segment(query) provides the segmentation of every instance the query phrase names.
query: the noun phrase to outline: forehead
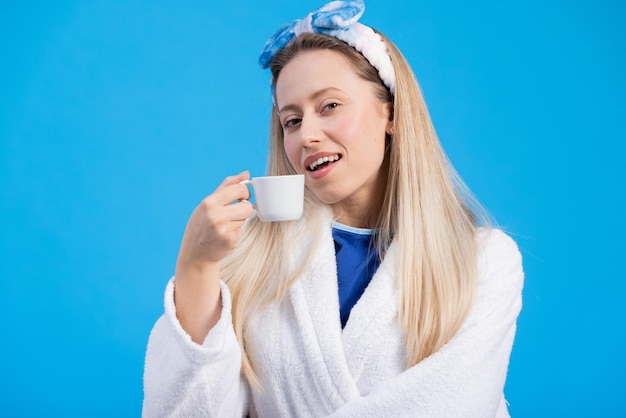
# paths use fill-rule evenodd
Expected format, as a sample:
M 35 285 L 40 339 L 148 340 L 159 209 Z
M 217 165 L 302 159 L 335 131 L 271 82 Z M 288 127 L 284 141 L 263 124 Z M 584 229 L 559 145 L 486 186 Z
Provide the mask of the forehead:
M 302 94 L 311 93 L 322 89 L 333 88 L 341 89 L 362 88 L 365 81 L 358 76 L 351 63 L 341 53 L 330 50 L 311 50 L 300 52 L 286 64 L 279 74 L 275 87 L 276 98 L 277 102 Z

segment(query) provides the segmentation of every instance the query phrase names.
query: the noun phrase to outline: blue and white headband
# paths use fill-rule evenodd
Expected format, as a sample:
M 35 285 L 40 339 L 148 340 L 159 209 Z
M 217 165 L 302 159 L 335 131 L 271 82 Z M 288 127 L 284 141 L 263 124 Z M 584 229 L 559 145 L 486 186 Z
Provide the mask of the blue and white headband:
M 303 19 L 296 20 L 283 24 L 267 41 L 259 58 L 259 64 L 264 69 L 268 68 L 272 60 L 277 53 L 288 45 L 291 40 L 305 33 L 319 33 L 331 36 L 343 41 L 361 53 L 378 72 L 379 76 L 393 96 L 395 91 L 395 72 L 384 42 L 380 36 L 369 27 L 358 22 L 365 9 L 364 2 L 360 0 L 340 0 L 330 2 L 319 9 L 309 14 Z

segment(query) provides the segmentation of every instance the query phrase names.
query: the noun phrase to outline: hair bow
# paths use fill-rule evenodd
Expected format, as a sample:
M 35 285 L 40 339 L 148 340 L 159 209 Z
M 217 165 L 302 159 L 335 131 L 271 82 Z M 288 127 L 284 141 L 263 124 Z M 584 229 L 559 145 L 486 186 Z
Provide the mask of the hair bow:
M 290 41 L 304 33 L 320 33 L 334 37 L 345 42 L 360 52 L 378 71 L 380 78 L 393 94 L 395 86 L 395 74 L 384 42 L 381 37 L 370 28 L 357 22 L 366 10 L 363 0 L 346 1 L 340 0 L 328 3 L 317 10 L 308 14 L 304 19 L 299 19 L 283 24 L 266 42 L 259 58 L 259 64 L 264 69 L 268 68 L 272 60 L 277 53 L 288 45 Z

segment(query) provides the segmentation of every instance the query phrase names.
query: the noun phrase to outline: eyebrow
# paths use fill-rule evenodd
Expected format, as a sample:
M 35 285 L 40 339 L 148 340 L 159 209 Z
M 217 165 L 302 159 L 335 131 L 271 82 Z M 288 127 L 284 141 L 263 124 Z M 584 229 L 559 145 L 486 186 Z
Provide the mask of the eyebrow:
M 340 92 L 341 90 L 335 87 L 328 87 L 317 91 L 312 94 L 308 97 L 308 100 L 315 100 L 320 96 L 324 95 L 330 91 L 336 91 Z M 299 110 L 299 106 L 298 106 L 294 104 L 288 104 L 278 110 L 278 112 L 279 116 L 282 112 L 289 111 Z

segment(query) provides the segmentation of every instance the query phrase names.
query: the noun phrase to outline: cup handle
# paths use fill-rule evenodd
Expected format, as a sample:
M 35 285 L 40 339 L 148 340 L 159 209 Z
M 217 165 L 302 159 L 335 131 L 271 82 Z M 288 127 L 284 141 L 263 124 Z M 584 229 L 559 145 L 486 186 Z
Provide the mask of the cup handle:
M 247 180 L 244 180 L 238 183 L 247 187 L 249 186 L 247 185 L 252 185 L 252 183 L 251 179 Z M 249 199 L 242 199 L 239 201 L 249 201 L 250 198 L 252 198 L 252 194 L 253 192 L 249 187 L 250 197 Z M 253 203 L 254 213 L 253 217 L 257 216 L 258 214 L 258 212 L 255 205 Z

